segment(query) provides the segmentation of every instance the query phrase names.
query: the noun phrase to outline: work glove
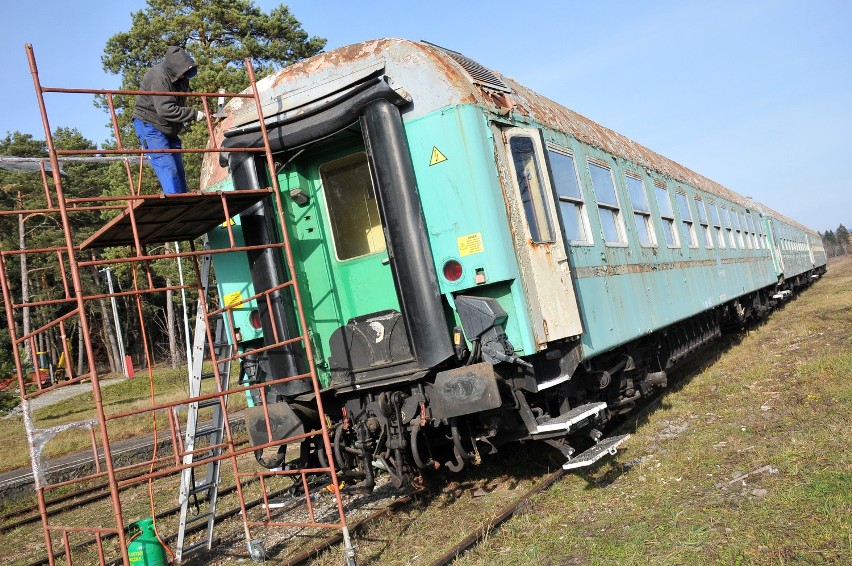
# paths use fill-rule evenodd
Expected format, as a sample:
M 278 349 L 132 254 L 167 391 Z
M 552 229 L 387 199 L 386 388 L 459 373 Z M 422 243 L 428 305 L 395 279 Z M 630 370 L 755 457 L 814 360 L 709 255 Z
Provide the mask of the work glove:
M 205 119 L 206 115 L 203 111 L 198 110 L 196 116 L 196 121 L 201 121 Z

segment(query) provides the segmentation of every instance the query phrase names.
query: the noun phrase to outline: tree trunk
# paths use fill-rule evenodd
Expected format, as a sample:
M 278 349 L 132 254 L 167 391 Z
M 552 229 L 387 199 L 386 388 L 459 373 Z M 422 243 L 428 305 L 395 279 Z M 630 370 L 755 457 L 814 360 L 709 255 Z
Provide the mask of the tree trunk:
M 176 328 L 175 311 L 173 301 L 174 291 L 170 289 L 166 293 L 166 320 L 171 369 L 176 369 L 179 367 L 181 358 L 176 333 Z M 166 287 L 172 287 L 172 281 L 168 277 L 166 280 Z
M 57 348 L 57 344 L 61 345 L 61 337 L 58 332 L 58 327 L 54 326 L 49 329 L 46 334 L 47 342 L 47 348 L 49 364 L 55 369 L 58 362 L 59 354 L 61 350 Z
M 102 298 L 98 300 L 102 322 L 103 332 L 106 338 L 105 342 L 111 373 L 120 372 L 122 367 L 118 347 L 110 313 L 108 309 L 106 299 Z M 99 289 L 103 288 L 98 269 L 93 267 L 93 275 L 95 283 Z
M 85 373 L 84 365 L 85 361 L 85 343 L 82 329 L 82 325 L 78 322 L 76 326 L 77 336 L 77 371 L 75 375 L 79 376 Z

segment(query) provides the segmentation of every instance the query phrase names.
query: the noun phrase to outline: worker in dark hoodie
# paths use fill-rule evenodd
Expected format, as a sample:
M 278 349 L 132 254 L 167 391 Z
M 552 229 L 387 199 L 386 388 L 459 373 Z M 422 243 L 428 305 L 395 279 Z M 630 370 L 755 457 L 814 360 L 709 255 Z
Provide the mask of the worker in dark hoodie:
M 204 119 L 205 115 L 202 111 L 185 106 L 186 97 L 177 95 L 165 95 L 146 94 L 137 96 L 133 116 L 133 125 L 142 145 L 143 149 L 179 149 L 183 146 L 178 135 L 186 123 Z M 197 64 L 185 49 L 169 45 L 163 60 L 147 71 L 143 78 L 140 90 L 151 92 L 189 92 L 189 79 L 197 74 Z M 183 161 L 180 153 L 150 153 L 148 157 L 165 194 L 187 193 Z

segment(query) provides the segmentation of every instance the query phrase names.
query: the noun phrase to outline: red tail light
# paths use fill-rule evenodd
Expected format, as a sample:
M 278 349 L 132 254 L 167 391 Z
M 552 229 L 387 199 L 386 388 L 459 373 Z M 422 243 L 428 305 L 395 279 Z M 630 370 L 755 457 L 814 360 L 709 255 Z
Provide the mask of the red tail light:
M 446 280 L 453 282 L 458 281 L 461 277 L 463 273 L 462 265 L 458 261 L 454 260 L 448 260 L 443 267 L 443 274 Z
M 250 314 L 249 322 L 254 329 L 260 329 L 262 325 L 261 318 L 258 310 L 252 310 Z

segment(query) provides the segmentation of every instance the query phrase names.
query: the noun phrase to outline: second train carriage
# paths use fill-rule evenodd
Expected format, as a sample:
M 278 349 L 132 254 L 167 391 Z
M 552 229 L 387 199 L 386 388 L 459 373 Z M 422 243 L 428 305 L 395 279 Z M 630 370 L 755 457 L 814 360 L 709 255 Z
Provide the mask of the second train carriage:
M 420 468 L 444 463 L 453 471 L 510 441 L 545 440 L 563 452 L 569 467 L 587 465 L 617 446 L 624 438 L 601 439 L 600 429 L 607 420 L 632 408 L 637 399 L 666 384 L 666 371 L 687 353 L 719 334 L 722 326 L 765 313 L 784 292 L 805 284 L 825 270 L 825 256 L 814 232 L 603 127 L 456 53 L 424 42 L 384 38 L 328 52 L 286 68 L 259 83 L 277 167 L 273 173 L 249 154 L 234 152 L 204 162 L 204 190 L 269 186 L 269 174 L 277 174 L 288 213 L 287 226 L 275 226 L 263 204 L 235 219 L 237 236 L 249 245 L 289 235 L 325 403 L 333 416 L 337 465 L 362 488 L 371 489 L 374 463 L 388 470 L 397 483 L 406 482 Z M 214 256 L 222 301 L 237 300 L 281 283 L 285 268 L 277 251 Z M 292 303 L 283 289 L 273 309 L 247 303 L 238 313 L 242 350 L 261 347 L 264 333 L 292 331 Z M 262 144 L 256 109 L 234 99 L 218 129 L 227 148 Z M 301 372 L 302 352 L 272 350 L 244 363 L 243 379 L 261 381 Z M 300 405 L 308 390 L 293 382 L 274 387 L 268 398 L 278 402 L 277 418 L 312 426 L 310 413 Z M 225 230 L 210 233 L 214 247 Z

